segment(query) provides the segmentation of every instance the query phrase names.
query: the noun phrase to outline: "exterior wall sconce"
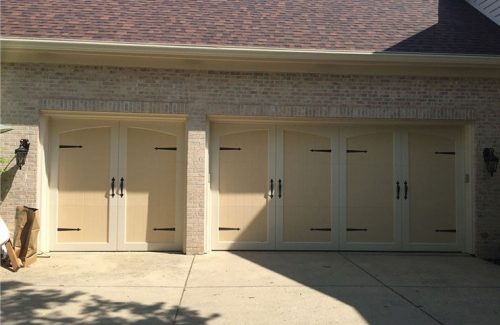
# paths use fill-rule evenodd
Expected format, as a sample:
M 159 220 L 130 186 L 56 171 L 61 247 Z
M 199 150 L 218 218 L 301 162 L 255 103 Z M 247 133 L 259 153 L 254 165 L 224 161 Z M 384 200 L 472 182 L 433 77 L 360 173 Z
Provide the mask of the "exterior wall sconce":
M 494 153 L 494 149 L 492 148 L 484 148 L 483 152 L 483 156 L 486 166 L 487 171 L 492 177 L 495 172 L 496 172 L 498 167 L 499 159 Z
M 15 150 L 16 165 L 17 165 L 19 169 L 22 169 L 22 167 L 25 163 L 26 157 L 29 151 L 30 143 L 28 139 L 22 139 L 21 138 L 19 147 Z

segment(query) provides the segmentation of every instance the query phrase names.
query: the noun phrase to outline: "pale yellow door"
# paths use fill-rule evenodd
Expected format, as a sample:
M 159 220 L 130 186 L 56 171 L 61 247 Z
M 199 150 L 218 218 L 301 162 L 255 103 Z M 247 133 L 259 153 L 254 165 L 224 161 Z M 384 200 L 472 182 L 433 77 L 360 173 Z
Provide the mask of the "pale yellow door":
M 394 179 L 394 158 L 393 151 L 394 145 L 393 132 L 376 131 L 363 134 L 354 134 L 346 138 L 346 162 L 347 173 L 346 177 L 347 195 L 347 207 L 346 238 L 347 242 L 368 243 L 386 243 L 394 241 L 394 224 L 395 220 L 394 197 L 394 189 L 397 185 Z
M 111 179 L 110 170 L 110 128 L 97 128 L 68 132 L 60 135 L 59 158 L 59 195 L 58 242 L 89 242 L 104 243 L 108 242 L 108 191 Z
M 281 171 L 282 178 L 278 179 L 278 188 L 277 199 L 282 207 L 282 226 L 278 225 L 277 230 L 282 232 L 282 242 L 289 242 L 314 243 L 321 242 L 330 242 L 332 230 L 331 215 L 331 189 L 332 179 L 331 175 L 332 163 L 331 137 L 288 129 L 284 129 L 281 136 L 283 137 L 282 159 L 277 159 L 282 162 Z
M 120 203 L 119 216 L 119 249 L 130 250 L 171 250 L 180 249 L 180 230 L 178 221 L 181 212 L 179 192 L 182 186 L 182 167 L 183 155 L 182 140 L 183 129 L 180 124 L 143 122 L 129 122 L 125 121 L 120 123 L 120 160 L 119 199 Z M 123 197 L 121 190 L 123 186 Z
M 53 192 L 52 208 L 56 217 L 52 228 L 53 234 L 52 250 L 116 250 L 116 198 L 112 196 L 112 185 L 116 170 L 116 160 L 112 152 L 117 139 L 117 123 L 112 121 L 107 122 L 88 120 L 75 121 L 62 119 L 52 121 L 51 154 L 53 159 L 51 185 Z
M 53 205 L 57 214 L 53 249 L 59 250 L 181 250 L 181 225 L 183 200 L 185 163 L 183 143 L 184 127 L 181 122 L 144 122 L 124 120 L 120 121 L 55 119 L 52 126 L 53 158 L 57 162 L 52 169 L 54 186 Z
M 408 132 L 408 159 L 409 179 L 405 180 L 403 197 L 409 204 L 409 241 L 413 243 L 454 243 L 456 239 L 456 217 L 455 200 L 456 194 L 455 173 L 456 154 L 455 141 L 451 138 L 438 135 L 413 132 Z
M 270 128 L 264 127 L 214 125 L 216 143 L 212 149 L 218 159 L 217 169 L 215 173 L 217 177 L 218 191 L 216 206 L 218 210 L 215 233 L 214 248 L 252 249 L 267 248 L 274 248 L 273 236 L 270 231 L 269 226 L 272 220 L 271 210 L 268 204 L 276 194 L 277 185 L 270 172 Z M 272 186 L 275 193 L 270 192 Z

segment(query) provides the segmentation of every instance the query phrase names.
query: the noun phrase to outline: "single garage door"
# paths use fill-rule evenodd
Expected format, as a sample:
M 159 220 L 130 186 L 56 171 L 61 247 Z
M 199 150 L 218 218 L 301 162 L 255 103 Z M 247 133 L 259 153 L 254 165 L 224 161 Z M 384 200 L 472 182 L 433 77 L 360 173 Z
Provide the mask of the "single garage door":
M 53 250 L 181 250 L 180 226 L 182 215 L 183 172 L 184 168 L 183 140 L 184 128 L 181 122 L 169 122 L 118 120 L 78 120 L 62 118 L 54 118 L 51 122 L 51 158 L 53 162 L 51 173 L 51 187 L 53 191 L 51 199 L 54 218 L 51 238 Z
M 463 217 L 460 206 L 464 200 L 457 200 L 464 193 L 459 180 L 463 178 L 463 152 L 460 128 L 447 126 L 419 127 L 384 126 L 380 127 L 311 125 L 294 123 L 272 124 L 263 123 L 252 124 L 213 123 L 211 137 L 212 249 L 349 250 L 429 250 L 461 251 L 463 243 Z

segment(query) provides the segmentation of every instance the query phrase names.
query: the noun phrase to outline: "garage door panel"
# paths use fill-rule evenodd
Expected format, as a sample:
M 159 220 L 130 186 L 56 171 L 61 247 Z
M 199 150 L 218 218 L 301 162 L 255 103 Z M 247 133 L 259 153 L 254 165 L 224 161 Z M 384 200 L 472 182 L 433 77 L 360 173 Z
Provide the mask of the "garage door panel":
M 346 142 L 347 148 L 347 226 L 347 242 L 392 242 L 394 238 L 394 214 L 393 197 L 395 183 L 394 178 L 393 147 L 393 132 L 382 132 L 348 137 Z
M 133 127 L 127 127 L 126 138 L 127 144 L 126 169 L 126 192 L 124 198 L 126 202 L 126 242 L 153 243 L 171 243 L 175 242 L 176 208 L 177 196 L 176 192 L 177 182 L 177 136 L 155 130 Z
M 269 135 L 267 130 L 253 130 L 244 132 L 225 135 L 220 137 L 219 142 L 219 226 L 218 238 L 220 241 L 243 242 L 264 242 L 268 240 L 268 225 L 267 196 L 269 185 L 268 158 L 268 139 Z
M 290 204 L 286 206 L 288 209 L 283 227 L 283 240 L 286 242 L 329 242 L 331 239 L 330 206 L 303 206 Z
M 283 193 L 282 198 L 283 210 L 283 241 L 288 242 L 329 242 L 331 238 L 331 233 L 325 229 L 331 229 L 331 142 L 330 138 L 314 134 L 289 130 L 283 130 Z
M 350 242 L 391 242 L 393 239 L 393 234 L 394 228 L 392 214 L 392 209 L 390 209 L 386 206 L 372 206 L 352 207 L 349 208 L 349 220 L 346 231 L 347 231 L 347 240 Z M 379 216 L 383 216 L 380 218 L 376 218 Z
M 222 218 L 219 224 L 219 240 L 223 241 L 244 242 L 263 242 L 267 241 L 267 211 L 256 205 L 245 206 L 241 205 L 228 205 L 223 206 L 226 218 Z
M 111 128 L 104 127 L 100 128 L 89 128 L 66 132 L 59 135 L 58 208 L 58 226 L 57 241 L 61 243 L 75 243 L 82 242 L 105 243 L 109 242 L 108 233 L 109 215 L 108 210 L 109 198 L 108 194 L 110 183 L 110 150 Z M 64 147 L 69 145 L 73 147 Z
M 409 195 L 410 241 L 420 243 L 450 243 L 455 242 L 456 221 L 455 200 L 456 195 L 455 172 L 455 142 L 451 139 L 436 135 L 411 132 L 408 135 L 409 159 Z

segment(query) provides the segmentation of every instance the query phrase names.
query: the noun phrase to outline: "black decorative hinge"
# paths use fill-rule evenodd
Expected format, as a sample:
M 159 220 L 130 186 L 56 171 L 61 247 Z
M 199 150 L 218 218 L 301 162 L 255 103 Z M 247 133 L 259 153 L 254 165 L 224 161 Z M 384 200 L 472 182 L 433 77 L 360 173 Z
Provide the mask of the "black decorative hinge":
M 331 231 L 331 228 L 310 228 L 310 231 Z
M 242 149 L 238 147 L 221 147 L 218 149 L 222 150 L 231 151 L 238 151 Z
M 331 152 L 331 149 L 312 149 L 309 151 L 314 152 Z
M 79 228 L 57 228 L 57 231 L 81 231 L 81 229 Z
M 175 151 L 178 149 L 175 147 L 156 147 L 153 149 L 158 150 L 164 150 Z
M 365 150 L 353 150 L 349 149 L 345 151 L 348 153 L 366 153 L 369 151 Z
M 59 145 L 59 148 L 83 148 L 83 146 L 81 145 Z
M 436 229 L 435 232 L 443 232 L 452 233 L 456 233 L 456 229 Z
M 348 228 L 345 230 L 350 231 L 368 231 L 368 229 L 364 228 Z
M 223 227 L 221 227 L 217 228 L 221 231 L 229 231 L 233 230 L 238 231 L 241 229 L 239 228 Z
M 435 154 L 450 155 L 455 155 L 456 153 L 452 151 L 436 151 Z
M 171 228 L 153 228 L 154 231 L 175 231 L 175 227 Z

